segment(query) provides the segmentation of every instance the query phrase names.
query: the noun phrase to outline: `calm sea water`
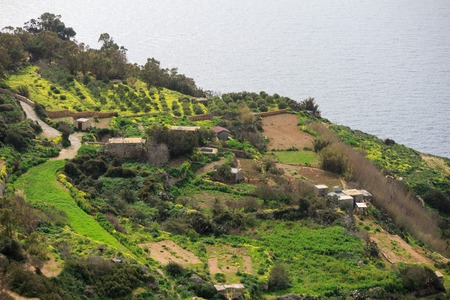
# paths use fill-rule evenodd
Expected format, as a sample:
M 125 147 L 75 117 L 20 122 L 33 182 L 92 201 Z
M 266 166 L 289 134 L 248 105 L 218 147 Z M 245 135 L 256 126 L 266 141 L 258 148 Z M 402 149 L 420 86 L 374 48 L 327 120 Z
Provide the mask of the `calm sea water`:
M 423 152 L 450 157 L 450 1 L 446 0 L 301 0 L 215 0 L 142 0 L 122 1 L 118 0 L 74 1 L 42 0 L 38 1 L 16 0 L 0 0 L 0 29 L 7 25 L 18 26 L 46 11 L 61 15 L 64 22 L 76 30 L 78 40 L 97 48 L 99 35 L 107 31 L 119 45 L 127 46 L 129 60 L 143 65 L 148 57 L 159 59 L 164 67 L 178 67 L 180 72 L 194 78 L 198 85 L 206 89 L 220 92 L 241 91 L 264 91 L 285 95 L 297 100 L 315 97 L 325 117 L 336 123 L 345 125 L 385 138 L 389 138 Z

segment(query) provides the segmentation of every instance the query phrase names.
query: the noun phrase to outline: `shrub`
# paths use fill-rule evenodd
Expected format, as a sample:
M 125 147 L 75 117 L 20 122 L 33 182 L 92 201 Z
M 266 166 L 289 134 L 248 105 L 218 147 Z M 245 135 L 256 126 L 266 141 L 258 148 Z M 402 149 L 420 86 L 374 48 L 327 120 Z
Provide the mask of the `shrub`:
M 0 84 L 0 88 L 5 89 L 10 89 L 9 85 L 5 82 L 3 81 L 1 81 Z
M 185 272 L 185 270 L 183 266 L 177 263 L 171 261 L 165 268 L 166 271 L 170 276 L 175 277 L 180 277 L 184 276 Z
M 286 102 L 282 101 L 281 100 L 278 104 L 278 108 L 281 109 L 285 109 L 287 106 Z
M 216 273 L 215 275 L 214 273 L 214 278 L 217 282 L 221 283 L 225 283 L 226 282 L 226 278 L 224 273 Z
M 420 296 L 424 296 L 434 294 L 445 291 L 443 284 L 439 280 L 434 271 L 425 266 L 411 265 L 413 266 L 406 266 L 400 270 L 400 276 L 402 280 L 404 288 L 409 292 L 413 292 Z
M 344 154 L 342 150 L 338 147 L 333 145 L 331 145 L 322 149 L 320 153 L 320 164 L 322 169 L 339 174 L 344 174 L 347 170 L 347 159 Z
M 433 189 L 434 190 L 429 191 L 424 197 L 424 199 L 425 203 L 438 210 L 442 213 L 446 213 L 446 214 L 450 213 L 450 200 L 442 191 Z
M 28 98 L 29 96 L 29 90 L 28 86 L 24 85 L 19 85 L 17 89 L 17 93 L 20 95 Z
M 67 99 L 66 95 L 60 95 L 60 100 L 66 100 Z
M 330 145 L 330 141 L 325 140 L 322 138 L 319 137 L 315 138 L 313 143 L 314 147 L 314 152 L 318 153 L 319 152 L 324 148 Z
M 290 283 L 289 277 L 286 269 L 284 265 L 278 263 L 271 269 L 268 282 L 269 289 L 273 291 L 278 290 L 283 290 L 289 287 Z

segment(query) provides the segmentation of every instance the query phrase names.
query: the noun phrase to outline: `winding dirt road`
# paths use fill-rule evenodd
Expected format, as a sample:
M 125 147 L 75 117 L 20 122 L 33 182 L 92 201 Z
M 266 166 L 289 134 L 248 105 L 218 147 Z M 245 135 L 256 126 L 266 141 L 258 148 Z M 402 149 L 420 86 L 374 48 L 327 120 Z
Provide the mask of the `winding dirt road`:
M 22 107 L 26 114 L 27 118 L 37 122 L 41 127 L 43 131 L 40 135 L 40 136 L 48 138 L 54 138 L 60 135 L 61 135 L 61 133 L 41 120 L 37 115 L 33 107 L 26 103 L 21 101 L 19 101 Z
M 43 131 L 40 135 L 41 137 L 50 138 L 54 138 L 60 135 L 62 133 L 55 129 L 44 122 L 38 117 L 32 106 L 27 103 L 20 101 L 22 107 L 26 114 L 27 118 L 37 122 L 41 127 Z M 52 159 L 54 160 L 73 159 L 76 155 L 78 150 L 81 146 L 81 137 L 83 134 L 79 132 L 69 135 L 69 139 L 71 143 L 71 147 L 64 148 L 61 150 L 59 156 Z

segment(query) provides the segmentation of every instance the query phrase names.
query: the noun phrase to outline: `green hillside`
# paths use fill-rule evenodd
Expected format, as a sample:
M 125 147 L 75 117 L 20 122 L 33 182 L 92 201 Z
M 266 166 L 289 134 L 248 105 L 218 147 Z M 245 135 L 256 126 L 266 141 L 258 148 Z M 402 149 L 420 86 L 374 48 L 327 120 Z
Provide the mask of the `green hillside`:
M 0 33 L 0 87 L 10 92 L 0 94 L 0 188 L 3 195 L 0 199 L 0 299 L 9 299 L 10 293 L 43 299 L 227 299 L 234 292 L 236 299 L 386 299 L 422 297 L 447 298 L 450 285 L 449 239 L 450 235 L 450 160 L 420 153 L 397 143 L 332 124 L 322 117 L 314 97 L 300 101 L 264 92 L 236 92 L 213 96 L 197 87 L 194 80 L 172 69 L 165 69 L 152 57 L 142 66 L 127 62 L 125 48 L 116 44 L 107 32 L 100 35 L 101 49 L 92 49 L 74 40 L 75 31 L 53 14 L 46 13 L 14 33 Z M 112 118 L 91 117 L 92 127 L 78 133 L 71 118 L 48 119 L 42 107 L 48 111 L 67 110 L 74 112 L 115 112 Z M 38 103 L 35 110 L 43 120 L 61 132 L 57 138 L 46 138 L 45 126 L 27 119 L 15 92 Z M 349 194 L 327 195 L 338 184 Z M 206 113 L 204 121 L 187 117 Z
M 89 76 L 75 76 L 51 66 L 41 68 L 30 66 L 8 77 L 5 83 L 15 90 L 24 85 L 28 90 L 30 99 L 42 105 L 48 110 L 54 110 L 118 112 L 122 115 L 141 114 L 149 114 L 162 111 L 180 117 L 201 114 L 206 110 L 204 105 L 196 102 L 193 98 L 172 90 L 152 88 L 148 90 L 144 83 L 136 78 L 125 80 L 116 80 L 105 83 Z
M 68 224 L 74 232 L 87 237 L 98 243 L 103 243 L 125 253 L 132 255 L 129 251 L 99 225 L 95 219 L 87 214 L 80 208 L 76 204 L 74 200 L 70 196 L 67 191 L 56 179 L 56 174 L 64 165 L 64 161 L 52 160 L 32 168 L 15 182 L 15 188 L 23 191 L 27 201 L 37 206 L 46 205 L 52 206 L 61 211 L 67 216 Z

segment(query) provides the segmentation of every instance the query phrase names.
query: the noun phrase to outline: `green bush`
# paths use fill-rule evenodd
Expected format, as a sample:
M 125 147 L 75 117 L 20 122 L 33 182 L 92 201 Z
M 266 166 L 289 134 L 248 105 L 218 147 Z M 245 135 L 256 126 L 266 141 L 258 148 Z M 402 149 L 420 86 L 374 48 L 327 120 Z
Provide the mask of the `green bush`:
M 347 159 L 344 154 L 339 148 L 334 146 L 333 144 L 322 149 L 320 153 L 320 164 L 322 169 L 335 173 L 339 174 L 343 174 L 347 171 L 348 165 Z
M 165 268 L 166 272 L 172 277 L 183 277 L 186 271 L 183 266 L 177 263 L 171 261 L 171 262 L 168 263 Z
M 283 290 L 289 287 L 290 285 L 290 280 L 286 269 L 284 265 L 278 263 L 271 269 L 268 282 L 269 289 L 273 291 L 279 290 Z
M 27 85 L 19 85 L 17 89 L 17 93 L 20 95 L 28 98 L 30 94 L 29 91 L 29 89 Z
M 314 152 L 318 153 L 319 152 L 324 148 L 330 145 L 330 141 L 324 140 L 323 138 L 317 137 L 314 140 L 313 144 L 314 146 Z
M 5 82 L 4 81 L 0 81 L 0 88 L 5 89 L 10 89 L 10 86 Z
M 445 288 L 436 275 L 434 271 L 425 266 L 413 265 L 403 267 L 400 271 L 400 276 L 402 280 L 404 288 L 409 292 L 412 292 L 419 296 L 424 296 L 434 294 L 445 291 Z

